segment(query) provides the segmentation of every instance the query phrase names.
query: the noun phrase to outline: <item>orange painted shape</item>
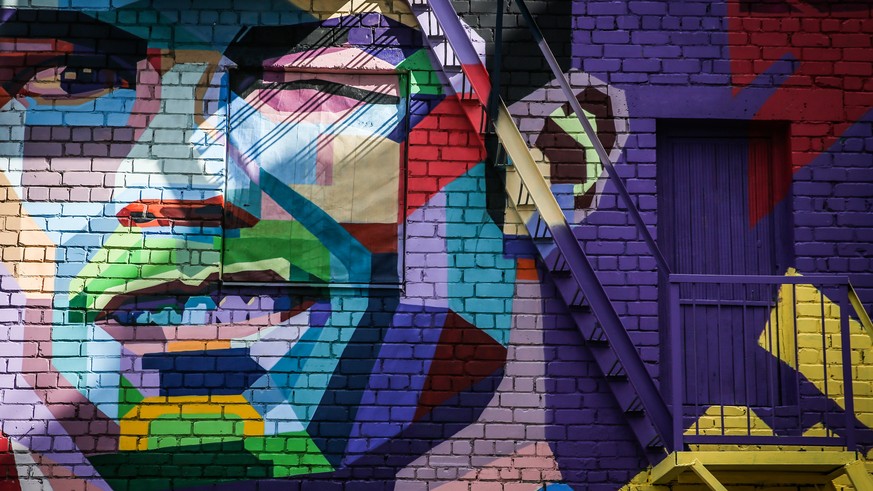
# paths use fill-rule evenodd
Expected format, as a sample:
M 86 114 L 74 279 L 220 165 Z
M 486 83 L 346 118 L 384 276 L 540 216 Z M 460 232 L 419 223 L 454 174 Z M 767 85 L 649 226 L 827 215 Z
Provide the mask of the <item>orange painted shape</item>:
M 530 258 L 517 258 L 516 277 L 518 281 L 538 281 L 539 277 L 535 260 Z

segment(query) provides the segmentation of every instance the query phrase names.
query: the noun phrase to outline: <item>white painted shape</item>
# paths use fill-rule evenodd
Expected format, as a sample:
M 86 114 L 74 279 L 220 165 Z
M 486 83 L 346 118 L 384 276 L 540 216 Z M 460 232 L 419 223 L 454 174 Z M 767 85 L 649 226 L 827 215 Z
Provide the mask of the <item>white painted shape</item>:
M 53 489 L 36 463 L 27 447 L 11 439 L 12 448 L 21 491 L 50 491 Z

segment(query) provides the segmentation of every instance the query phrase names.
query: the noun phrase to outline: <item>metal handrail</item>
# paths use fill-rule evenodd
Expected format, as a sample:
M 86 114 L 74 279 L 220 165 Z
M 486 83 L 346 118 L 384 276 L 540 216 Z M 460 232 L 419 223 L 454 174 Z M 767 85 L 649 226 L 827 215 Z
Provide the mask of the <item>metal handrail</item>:
M 633 219 L 635 225 L 648 246 L 658 265 L 659 272 L 665 277 L 671 274 L 671 270 L 665 258 L 645 224 L 637 207 L 633 201 L 629 192 L 610 159 L 606 150 L 586 116 L 568 81 L 535 20 L 523 0 L 515 0 L 536 42 L 547 62 L 564 95 L 593 146 L 602 164 L 606 170 L 610 181 L 614 184 Z
M 552 235 L 552 239 L 571 270 L 575 281 L 584 293 L 592 312 L 600 323 L 609 342 L 624 367 L 629 382 L 639 396 L 640 401 L 654 428 L 669 450 L 673 450 L 671 414 L 661 393 L 645 366 L 618 314 L 611 302 L 593 267 L 575 237 L 560 206 L 532 156 L 525 140 L 517 128 L 511 115 L 502 100 L 498 98 L 497 117 L 493 120 L 495 132 L 512 160 L 515 170 Z M 485 108 L 491 94 L 491 84 L 486 71 L 451 4 L 446 0 L 430 0 L 429 5 L 450 42 L 472 87 L 475 98 Z
M 851 282 L 848 282 L 848 293 L 849 301 L 859 317 L 860 323 L 869 337 L 873 340 L 873 322 L 868 314 Z
M 848 309 L 852 305 L 869 335 L 873 330 L 869 317 L 860 302 L 847 276 L 833 275 L 778 276 L 772 275 L 719 275 L 673 274 L 668 278 L 669 292 L 669 302 L 668 311 L 672 351 L 671 372 L 674 441 L 679 449 L 690 443 L 816 445 L 844 445 L 850 450 L 854 450 L 856 443 L 856 422 L 852 381 L 851 336 Z M 759 287 L 791 285 L 793 293 L 798 285 L 810 285 L 814 287 L 827 287 L 834 290 L 831 300 L 839 306 L 840 337 L 843 396 L 844 400 L 841 417 L 834 414 L 834 418 L 844 423 L 845 434 L 841 437 L 779 436 L 770 437 L 750 435 L 685 435 L 683 420 L 687 404 L 685 390 L 686 375 L 685 356 L 693 347 L 684 346 L 686 335 L 683 328 L 680 303 L 681 299 L 680 290 L 681 285 L 696 285 L 714 287 L 738 285 Z M 793 333 L 795 337 L 795 363 L 799 363 L 797 337 L 799 333 L 795 303 L 792 307 L 794 320 Z M 824 345 L 825 334 L 824 325 L 826 319 L 824 294 L 819 290 L 821 306 L 821 334 Z M 686 299 L 685 307 L 712 306 L 697 302 L 701 297 Z M 820 396 L 829 401 L 833 399 L 829 393 L 825 374 L 824 391 Z M 827 356 L 825 353 L 822 364 L 823 371 L 828 369 Z M 751 412 L 751 403 L 746 392 L 745 404 Z M 769 337 L 772 325 L 769 320 L 765 331 Z M 775 397 L 771 392 L 771 404 L 775 404 Z M 723 407 L 731 405 L 725 401 L 719 406 Z M 775 329 L 779 331 L 778 314 Z M 743 314 L 743 325 L 745 325 L 745 308 Z M 796 297 L 792 294 L 792 301 L 796 302 Z M 798 400 L 798 412 L 802 401 Z

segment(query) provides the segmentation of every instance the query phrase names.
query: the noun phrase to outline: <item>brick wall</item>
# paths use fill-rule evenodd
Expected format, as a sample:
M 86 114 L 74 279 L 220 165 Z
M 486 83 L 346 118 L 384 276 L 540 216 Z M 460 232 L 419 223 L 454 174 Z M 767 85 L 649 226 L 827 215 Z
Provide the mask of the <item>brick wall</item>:
M 645 476 L 646 459 L 518 217 L 504 202 L 500 171 L 487 166 L 485 148 L 429 48 L 416 18 L 404 1 L 247 3 L 229 0 L 205 5 L 171 2 L 20 2 L 0 10 L 0 364 L 0 489 L 287 489 L 506 490 L 617 489 Z M 871 8 L 868 1 L 586 1 L 529 1 L 590 120 L 659 244 L 677 226 L 663 223 L 676 197 L 663 192 L 665 130 L 698 125 L 714 132 L 764 127 L 784 152 L 770 155 L 789 171 L 768 181 L 745 176 L 750 226 L 779 229 L 778 274 L 848 274 L 869 311 L 873 303 L 873 123 L 871 119 Z M 513 6 L 505 7 L 502 93 L 652 376 L 662 381 L 668 349 L 655 260 L 631 221 Z M 786 358 L 758 331 L 744 347 L 761 360 L 795 366 L 813 393 L 809 403 L 840 409 L 843 388 L 824 384 L 815 367 L 839 356 L 838 341 L 830 332 L 826 349 L 803 344 L 797 359 Z M 490 68 L 494 66 L 496 6 L 487 1 L 453 1 Z M 853 319 L 858 421 L 871 422 L 865 338 Z M 773 295 L 757 326 L 788 315 L 786 291 Z M 687 421 L 719 432 L 718 406 Z M 722 399 L 722 413 L 744 416 L 741 401 Z M 756 420 L 756 431 L 773 432 L 766 414 Z M 867 427 L 859 436 L 865 451 L 873 442 Z M 796 294 L 815 304 L 816 289 Z M 827 303 L 829 328 L 839 313 Z M 803 333 L 815 332 L 812 313 Z

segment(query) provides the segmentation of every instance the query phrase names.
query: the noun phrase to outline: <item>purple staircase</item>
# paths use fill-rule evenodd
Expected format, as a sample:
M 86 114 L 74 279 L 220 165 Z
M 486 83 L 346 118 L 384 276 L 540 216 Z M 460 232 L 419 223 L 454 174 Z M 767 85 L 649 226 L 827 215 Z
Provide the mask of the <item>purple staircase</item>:
M 458 96 L 479 105 L 479 110 L 487 113 L 502 147 L 513 163 L 506 168 L 507 195 L 524 221 L 576 325 L 607 381 L 609 386 L 644 452 L 652 463 L 657 463 L 674 450 L 672 417 L 666 403 L 585 254 L 510 115 L 501 101 L 492 94 L 491 80 L 450 1 L 446 0 L 411 1 L 411 6 L 434 45 L 445 40 L 454 52 L 452 59 L 443 61 L 447 71 L 459 66 L 466 78 Z M 617 185 L 637 223 L 659 262 L 666 266 L 627 191 L 617 175 L 606 153 L 584 115 L 533 20 L 522 1 L 516 0 L 556 76 L 566 87 L 568 98 L 600 156 L 611 177 Z M 471 116 L 474 127 L 480 127 L 481 120 Z

